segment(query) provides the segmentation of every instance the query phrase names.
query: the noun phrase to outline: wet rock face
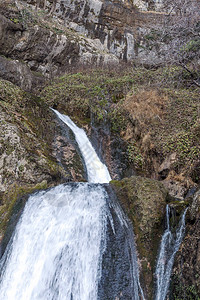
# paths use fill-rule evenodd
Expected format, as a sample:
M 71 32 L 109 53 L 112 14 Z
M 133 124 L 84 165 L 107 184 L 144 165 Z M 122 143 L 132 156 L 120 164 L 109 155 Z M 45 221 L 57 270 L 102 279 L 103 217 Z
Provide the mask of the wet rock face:
M 78 145 L 77 145 L 74 137 L 70 129 L 61 121 L 56 119 L 56 125 L 57 123 L 55 135 L 52 145 L 53 149 L 52 155 L 56 158 L 58 164 L 62 166 L 66 173 L 64 180 L 65 182 L 69 181 L 76 182 L 83 181 L 83 182 L 87 180 L 87 176 L 86 171 L 84 167 L 84 162 L 81 156 Z
M 164 221 L 166 203 L 168 195 L 163 185 L 157 181 L 137 176 L 133 176 L 129 178 L 126 178 L 120 181 L 112 181 L 111 184 L 113 186 L 117 196 L 133 224 L 134 231 L 136 238 L 136 242 L 139 258 L 141 281 L 143 287 L 146 295 L 148 295 L 148 299 L 152 299 L 153 285 L 153 276 L 155 268 L 156 259 L 161 238 L 163 231 L 163 219 Z
M 199 238 L 200 234 L 200 189 L 194 196 L 189 206 L 186 218 L 186 230 L 185 237 L 177 254 L 175 260 L 172 277 L 171 284 L 171 294 L 170 299 L 174 300 L 179 298 L 182 299 L 199 299 L 200 291 L 200 242 Z

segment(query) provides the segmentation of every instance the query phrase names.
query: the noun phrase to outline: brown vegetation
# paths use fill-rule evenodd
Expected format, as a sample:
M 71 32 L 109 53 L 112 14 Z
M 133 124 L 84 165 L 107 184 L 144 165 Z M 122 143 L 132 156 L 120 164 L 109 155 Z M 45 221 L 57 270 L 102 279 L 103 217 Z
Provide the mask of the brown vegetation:
M 168 102 L 168 98 L 167 96 L 160 93 L 160 95 L 158 90 L 154 89 L 150 89 L 148 90 L 141 90 L 137 93 L 128 95 L 125 101 L 124 102 L 124 106 L 125 110 L 129 113 L 132 118 L 137 120 L 141 125 L 145 125 L 147 126 L 152 123 L 155 119 L 162 119 L 165 113 L 165 108 L 167 100 Z

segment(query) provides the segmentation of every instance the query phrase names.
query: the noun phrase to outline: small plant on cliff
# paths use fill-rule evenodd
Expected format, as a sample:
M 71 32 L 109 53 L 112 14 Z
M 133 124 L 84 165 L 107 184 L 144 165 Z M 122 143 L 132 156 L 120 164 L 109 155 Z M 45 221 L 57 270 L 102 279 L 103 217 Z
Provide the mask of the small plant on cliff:
M 134 164 L 136 168 L 142 168 L 143 164 L 144 163 L 142 154 L 141 154 L 139 149 L 137 145 L 135 145 L 137 144 L 133 142 L 129 144 L 127 148 L 128 158 L 130 162 Z

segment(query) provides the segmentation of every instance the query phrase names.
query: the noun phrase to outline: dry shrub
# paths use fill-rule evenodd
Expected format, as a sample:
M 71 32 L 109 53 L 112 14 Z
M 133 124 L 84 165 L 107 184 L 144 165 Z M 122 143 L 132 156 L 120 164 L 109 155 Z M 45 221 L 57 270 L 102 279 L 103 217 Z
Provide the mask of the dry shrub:
M 142 90 L 137 93 L 138 94 L 129 95 L 126 99 L 124 103 L 124 107 L 125 109 L 129 114 L 133 120 L 137 120 L 141 126 L 146 124 L 146 125 L 154 123 L 154 121 L 160 120 L 164 117 L 165 111 L 165 106 L 168 99 L 168 97 L 162 94 L 161 94 L 156 90 L 150 89 L 152 90 Z

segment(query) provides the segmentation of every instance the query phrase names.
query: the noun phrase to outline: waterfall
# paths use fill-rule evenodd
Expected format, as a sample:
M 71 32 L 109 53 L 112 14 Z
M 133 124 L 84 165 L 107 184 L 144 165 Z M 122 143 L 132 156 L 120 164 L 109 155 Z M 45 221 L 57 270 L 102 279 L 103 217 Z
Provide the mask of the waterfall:
M 75 138 L 80 149 L 82 155 L 84 159 L 87 171 L 88 178 L 88 182 L 97 183 L 107 183 L 112 180 L 111 179 L 110 175 L 106 166 L 100 160 L 95 151 L 84 130 L 76 126 L 71 119 L 67 116 L 60 113 L 57 110 L 51 109 L 55 112 L 59 119 L 63 121 L 73 132 L 75 136 Z
M 166 297 L 169 285 L 170 278 L 174 260 L 175 255 L 179 248 L 183 238 L 185 229 L 185 217 L 187 209 L 184 212 L 179 222 L 179 224 L 177 230 L 173 234 L 170 228 L 170 208 L 167 204 L 166 209 L 166 219 L 167 227 L 163 235 L 161 242 L 160 250 L 156 268 L 156 295 L 155 299 L 158 300 L 164 300 Z
M 144 297 L 140 286 L 136 253 L 132 230 L 128 220 L 115 199 L 110 197 L 106 189 L 110 189 L 108 185 L 98 184 L 109 182 L 111 178 L 105 165 L 101 162 L 83 130 L 78 128 L 68 117 L 60 114 L 54 110 L 58 117 L 66 123 L 73 131 L 86 165 L 89 183 L 71 183 L 63 184 L 45 191 L 39 191 L 30 196 L 5 252 L 0 262 L 0 295 L 2 300 L 96 300 L 115 299 L 138 300 Z
M 103 187 L 99 186 L 92 187 L 87 184 L 79 183 L 81 184 L 60 185 L 46 192 L 42 191 L 30 197 L 17 227 L 12 243 L 12 247 L 6 255 L 6 261 L 2 273 L 2 278 L 0 288 L 1 299 L 8 300 L 49 299 L 66 300 L 92 300 L 97 299 L 97 287 L 99 262 L 101 261 L 101 252 L 99 251 L 101 243 L 101 239 L 105 236 L 106 225 L 105 194 Z

